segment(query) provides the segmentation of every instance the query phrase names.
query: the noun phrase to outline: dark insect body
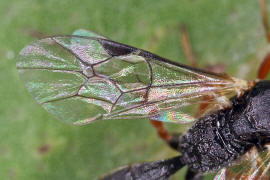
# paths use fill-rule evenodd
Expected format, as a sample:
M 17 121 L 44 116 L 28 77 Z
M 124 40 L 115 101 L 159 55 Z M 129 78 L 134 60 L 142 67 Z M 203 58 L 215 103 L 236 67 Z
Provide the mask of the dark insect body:
M 176 147 L 182 154 L 181 161 L 189 166 L 194 171 L 202 173 L 209 171 L 216 171 L 223 167 L 227 167 L 233 161 L 243 155 L 254 146 L 258 146 L 260 151 L 264 145 L 269 142 L 270 138 L 270 81 L 260 81 L 249 91 L 245 92 L 243 96 L 233 98 L 231 107 L 213 113 L 200 118 L 188 131 L 184 136 L 180 137 L 179 143 Z

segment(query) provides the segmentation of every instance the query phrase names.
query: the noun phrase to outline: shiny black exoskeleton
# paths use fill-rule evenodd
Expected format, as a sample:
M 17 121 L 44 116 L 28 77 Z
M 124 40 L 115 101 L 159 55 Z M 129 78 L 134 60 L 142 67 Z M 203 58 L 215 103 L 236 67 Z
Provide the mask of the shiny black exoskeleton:
M 251 147 L 255 146 L 260 150 L 266 143 L 270 142 L 270 81 L 259 81 L 250 90 L 245 92 L 241 97 L 235 97 L 231 100 L 232 104 L 231 108 L 227 108 L 202 117 L 189 129 L 185 135 L 181 136 L 176 136 L 171 140 L 170 145 L 173 148 L 181 152 L 181 155 L 167 160 L 133 165 L 127 166 L 103 178 L 107 180 L 118 179 L 127 179 L 154 180 L 158 179 L 163 180 L 167 179 L 179 169 L 186 165 L 189 167 L 186 179 L 200 179 L 200 174 L 217 170 L 228 165 L 239 157 L 247 152 Z
M 180 138 L 179 144 L 177 148 L 182 154 L 182 162 L 188 165 L 193 171 L 200 172 L 214 171 L 226 166 L 234 160 L 248 151 L 251 147 L 256 146 L 261 149 L 265 143 L 269 142 L 270 134 L 270 81 L 260 81 L 249 91 L 245 92 L 245 94 L 239 98 L 232 99 L 232 105 L 231 107 L 200 118 L 186 134 Z

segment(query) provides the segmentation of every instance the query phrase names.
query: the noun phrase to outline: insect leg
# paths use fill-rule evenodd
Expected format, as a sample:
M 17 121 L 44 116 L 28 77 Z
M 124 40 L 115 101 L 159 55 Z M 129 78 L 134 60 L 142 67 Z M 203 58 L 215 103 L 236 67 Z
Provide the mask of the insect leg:
M 150 121 L 153 127 L 155 128 L 158 135 L 162 140 L 166 142 L 169 146 L 175 150 L 177 150 L 177 146 L 178 146 L 179 142 L 174 142 L 176 138 L 177 139 L 179 138 L 174 137 L 174 135 L 168 132 L 161 121 L 151 120 L 150 118 Z M 175 145 L 176 143 L 177 145 Z
M 184 24 L 180 24 L 179 26 L 180 38 L 180 42 L 183 49 L 185 55 L 189 62 L 191 66 L 196 67 L 196 64 L 194 56 L 192 52 L 192 50 L 189 39 L 187 32 L 186 27 Z M 198 117 L 202 114 L 207 107 L 209 105 L 206 103 L 201 103 L 198 111 L 195 116 Z
M 267 75 L 270 69 L 270 53 L 268 53 L 264 58 L 261 64 L 260 65 L 259 70 L 258 68 L 257 78 L 260 79 L 265 79 L 265 78 Z
M 179 139 L 180 141 L 181 134 L 172 134 L 167 131 L 162 122 L 154 120 L 150 120 L 150 121 L 155 129 L 156 129 L 157 133 L 161 139 L 165 141 L 171 148 L 177 151 L 178 151 L 178 148 L 180 143 Z
M 184 24 L 181 24 L 179 27 L 180 37 L 180 41 L 185 55 L 189 62 L 191 66 L 195 67 L 196 65 L 194 55 L 193 56 L 192 50 L 189 39 L 187 33 L 186 28 Z
M 157 161 L 145 163 L 132 164 L 132 165 L 125 166 L 99 179 L 102 180 L 124 180 L 130 179 L 151 180 L 158 180 L 162 179 L 163 180 L 167 180 L 172 175 L 185 165 L 181 160 L 181 156 L 177 156 L 166 160 Z
M 202 175 L 193 171 L 189 168 L 186 174 L 185 179 L 188 180 L 200 180 L 204 178 L 201 176 Z
M 261 13 L 261 17 L 264 29 L 266 38 L 269 43 L 270 41 L 270 33 L 268 24 L 267 15 L 267 8 L 266 1 L 264 0 L 259 0 L 260 11 Z
M 262 23 L 264 28 L 266 40 L 270 43 L 270 33 L 268 24 L 267 15 L 267 8 L 266 1 L 264 0 L 259 0 L 259 2 L 261 14 Z M 264 79 L 268 73 L 270 69 L 270 53 L 268 53 L 264 58 L 262 62 L 259 67 L 257 77 L 260 79 Z
M 170 138 L 171 140 L 172 135 L 170 134 L 169 133 L 165 128 L 163 125 L 163 123 L 159 121 L 154 120 L 150 120 L 150 121 L 155 129 L 156 129 L 157 133 L 161 139 L 165 141 L 167 144 L 169 140 Z
M 187 60 L 189 61 L 190 66 L 194 67 L 199 66 L 196 63 L 196 61 L 194 53 L 193 53 L 191 45 L 188 34 L 186 27 L 184 24 L 180 24 L 179 26 L 180 38 L 180 43 L 182 47 Z M 219 73 L 224 71 L 224 65 L 222 64 L 216 64 L 214 65 L 206 65 L 204 68 L 205 70 L 213 72 Z

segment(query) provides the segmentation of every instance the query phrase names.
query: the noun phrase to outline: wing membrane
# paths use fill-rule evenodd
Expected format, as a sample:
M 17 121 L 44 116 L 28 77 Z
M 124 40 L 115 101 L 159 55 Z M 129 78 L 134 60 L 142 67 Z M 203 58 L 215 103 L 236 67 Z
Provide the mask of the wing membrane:
M 221 179 L 240 180 L 266 180 L 270 179 L 270 146 L 266 144 L 265 149 L 265 150 L 258 152 L 256 148 L 255 147 L 245 154 L 240 160 L 233 165 L 225 169 L 223 169 L 219 172 L 218 173 L 215 178 L 217 180 Z
M 212 98 L 208 98 L 208 102 L 215 101 L 216 96 L 234 96 L 239 83 L 245 84 L 239 88 L 246 87 L 246 81 L 238 81 L 223 74 L 217 74 L 197 69 L 176 63 L 139 49 L 119 43 L 114 42 L 96 34 L 91 32 L 81 30 L 74 33 L 79 35 L 49 37 L 35 42 L 27 46 L 21 51 L 17 66 L 19 73 L 28 90 L 43 107 L 57 118 L 64 121 L 75 124 L 82 124 L 91 122 L 100 119 L 119 119 L 142 118 L 149 117 L 154 120 L 185 123 L 195 119 L 182 112 L 182 107 L 202 102 L 206 96 L 216 94 Z

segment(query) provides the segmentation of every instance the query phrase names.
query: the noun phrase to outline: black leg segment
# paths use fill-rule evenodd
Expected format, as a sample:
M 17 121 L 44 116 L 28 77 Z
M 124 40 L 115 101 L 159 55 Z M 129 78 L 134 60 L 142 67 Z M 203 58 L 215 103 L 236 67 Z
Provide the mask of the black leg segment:
M 157 161 L 153 162 L 143 163 L 134 164 L 126 166 L 111 173 L 100 179 L 101 180 L 168 180 L 170 176 L 174 174 L 177 171 L 185 165 L 181 162 L 181 160 L 180 156 L 178 156 L 165 160 Z
M 193 171 L 189 168 L 186 174 L 186 180 L 201 180 L 204 178 L 201 176 L 202 175 Z
M 168 141 L 168 145 L 173 149 L 177 151 L 179 151 L 180 140 L 182 135 L 183 134 L 178 133 L 180 134 L 172 134 L 170 139 Z

